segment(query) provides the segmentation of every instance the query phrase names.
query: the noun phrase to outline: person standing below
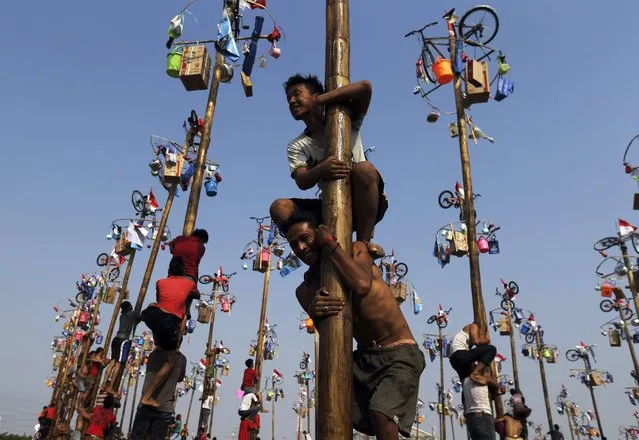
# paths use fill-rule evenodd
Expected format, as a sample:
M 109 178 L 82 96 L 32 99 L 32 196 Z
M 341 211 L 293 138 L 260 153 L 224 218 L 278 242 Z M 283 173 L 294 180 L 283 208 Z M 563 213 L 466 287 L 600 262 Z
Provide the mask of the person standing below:
M 451 366 L 457 373 L 461 382 L 467 377 L 479 384 L 486 384 L 486 374 L 487 368 L 493 360 L 497 352 L 495 347 L 490 344 L 490 338 L 487 332 L 484 337 L 480 334 L 478 325 L 474 322 L 467 325 L 455 335 L 451 344 L 451 353 L 449 359 Z
M 168 278 L 157 281 L 156 286 L 157 292 L 156 297 L 157 303 L 152 303 L 143 311 L 138 319 L 145 322 L 152 332 L 156 348 L 154 352 L 161 352 L 155 357 L 164 359 L 164 364 L 153 377 L 154 381 L 149 381 L 149 376 L 146 377 L 144 391 L 140 402 L 144 407 L 159 408 L 163 405 L 156 398 L 157 394 L 163 389 L 165 381 L 171 376 L 174 365 L 175 358 L 182 355 L 177 352 L 181 336 L 181 324 L 186 312 L 186 304 L 188 299 L 200 299 L 200 294 L 194 281 L 184 277 L 184 264 L 181 257 L 173 257 L 169 265 Z
M 135 325 L 138 316 L 135 312 L 132 305 L 129 301 L 123 301 L 120 306 L 121 310 L 119 321 L 119 328 L 111 344 L 111 358 L 105 370 L 103 382 L 101 387 L 106 393 L 115 395 L 116 392 L 111 385 L 113 379 L 117 378 L 127 361 L 128 356 L 132 341 L 129 339 Z
M 244 371 L 242 383 L 240 389 L 245 392 L 255 391 L 255 388 L 258 378 L 256 371 L 254 368 L 254 362 L 252 358 L 248 358 L 245 362 L 246 369 Z
M 305 130 L 288 144 L 288 162 L 291 175 L 300 190 L 309 190 L 317 185 L 320 190 L 324 190 L 328 181 L 340 180 L 349 177 L 351 182 L 353 227 L 358 240 L 366 244 L 373 259 L 384 257 L 384 250 L 378 245 L 370 244 L 374 234 L 375 225 L 381 221 L 388 207 L 388 203 L 384 190 L 384 182 L 378 170 L 366 159 L 360 134 L 360 129 L 368 110 L 372 95 L 372 87 L 370 81 L 360 81 L 326 92 L 317 76 L 295 74 L 288 79 L 284 85 L 286 96 L 293 119 L 304 122 Z M 328 140 L 325 133 L 325 107 L 336 104 L 344 104 L 351 116 L 351 159 L 348 164 L 328 155 Z M 283 234 L 287 233 L 287 220 L 295 211 L 311 211 L 322 224 L 322 199 L 281 198 L 273 202 L 270 208 L 271 217 Z
M 303 431 L 303 440 L 312 440 L 311 434 L 306 431 Z
M 167 378 L 161 382 L 156 394 L 156 400 L 157 406 L 149 406 L 141 402 L 137 409 L 134 421 L 130 440 L 146 440 L 149 435 L 151 439 L 165 439 L 175 408 L 176 387 L 178 382 L 182 382 L 186 374 L 187 359 L 183 354 L 178 352 L 175 356 L 175 360 Z M 171 352 L 161 349 L 156 349 L 149 355 L 146 368 L 146 373 L 143 388 L 143 395 L 147 395 L 149 389 L 156 381 L 157 377 L 166 364 Z M 172 439 L 181 426 L 181 414 L 176 417 L 177 424 L 174 428 Z
M 492 412 L 492 407 L 490 397 L 489 387 L 494 390 L 502 394 L 506 391 L 505 387 L 500 387 L 496 379 L 488 371 L 485 375 L 484 384 L 481 384 L 467 376 L 463 382 L 463 396 L 464 414 L 469 435 L 471 440 L 495 440 L 495 423 Z
M 211 408 L 213 404 L 214 400 L 214 394 L 210 394 L 203 399 L 201 407 L 200 419 L 198 425 L 206 434 L 207 427 L 209 422 L 209 418 L 211 413 Z
M 328 291 L 321 285 L 320 268 L 322 251 L 326 252 L 341 281 L 352 291 L 353 325 L 353 336 L 357 342 L 357 348 L 353 353 L 353 425 L 356 430 L 367 435 L 375 435 L 378 440 L 397 440 L 400 432 L 405 437 L 409 436 L 415 420 L 420 376 L 425 367 L 425 359 L 388 284 L 383 280 L 378 267 L 374 263 L 367 244 L 360 241 L 353 242 L 352 254 L 345 252 L 326 226 L 317 224 L 317 219 L 310 213 L 299 212 L 291 215 L 287 238 L 295 254 L 310 267 L 304 276 L 304 282 L 295 290 L 298 301 L 314 322 L 336 315 L 342 310 L 345 304 L 343 299 Z
M 171 434 L 170 435 L 171 440 L 176 440 L 180 437 L 180 433 L 182 428 L 182 425 L 181 414 L 177 414 L 174 421 L 170 423 L 169 429 Z
M 560 430 L 559 425 L 555 424 L 554 425 L 552 430 L 548 432 L 549 435 L 551 440 L 564 440 L 564 437 Z
M 83 418 L 90 419 L 89 425 L 86 431 L 84 438 L 88 440 L 104 439 L 116 423 L 116 417 L 113 411 L 115 400 L 114 395 L 107 395 L 104 399 L 102 406 L 96 406 L 91 413 L 87 412 L 84 408 L 80 408 L 78 412 Z

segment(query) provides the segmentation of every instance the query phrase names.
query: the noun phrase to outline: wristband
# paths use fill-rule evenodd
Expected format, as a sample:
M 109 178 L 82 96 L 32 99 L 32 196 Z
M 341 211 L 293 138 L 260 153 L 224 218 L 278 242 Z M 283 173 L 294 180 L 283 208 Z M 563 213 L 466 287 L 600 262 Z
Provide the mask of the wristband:
M 324 242 L 322 246 L 325 247 L 330 243 L 335 241 L 335 239 L 332 235 L 328 235 Z

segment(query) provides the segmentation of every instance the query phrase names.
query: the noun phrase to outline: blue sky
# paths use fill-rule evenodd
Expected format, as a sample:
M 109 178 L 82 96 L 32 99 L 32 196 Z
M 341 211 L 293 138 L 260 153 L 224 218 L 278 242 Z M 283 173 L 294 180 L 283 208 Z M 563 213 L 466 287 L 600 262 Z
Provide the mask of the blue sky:
M 207 92 L 185 92 L 180 82 L 165 75 L 167 21 L 181 8 L 181 1 L 93 3 L 71 1 L 6 4 L 4 59 L 13 61 L 3 69 L 1 129 L 5 168 L 0 178 L 4 191 L 0 228 L 4 254 L 1 272 L 4 284 L 0 300 L 5 355 L 0 360 L 0 431 L 30 432 L 39 409 L 51 396 L 43 381 L 50 372 L 51 354 L 47 346 L 61 326 L 53 323 L 52 305 L 71 294 L 80 273 L 93 270 L 95 257 L 113 244 L 104 239 L 112 219 L 131 216 L 130 192 L 154 187 L 162 205 L 166 195 L 148 171 L 150 133 L 182 140 L 181 124 L 192 108 L 203 114 Z M 599 311 L 594 269 L 600 258 L 592 249 L 592 242 L 614 233 L 617 216 L 639 224 L 631 205 L 635 184 L 622 172 L 621 159 L 627 141 L 635 134 L 635 105 L 627 99 L 635 95 L 637 62 L 632 52 L 638 3 L 619 1 L 611 8 L 574 1 L 494 2 L 500 18 L 500 32 L 492 44 L 507 53 L 516 92 L 505 101 L 473 106 L 473 120 L 497 142 L 470 144 L 475 191 L 483 194 L 476 207 L 479 216 L 500 225 L 501 255 L 480 258 L 486 307 L 499 306 L 493 292 L 501 276 L 520 284 L 519 304 L 536 312 L 537 321 L 546 329 L 546 340 L 566 350 L 582 340 L 598 344 L 598 367 L 609 369 L 615 377 L 614 385 L 596 390 L 607 436 L 614 437 L 618 424 L 633 424 L 632 409 L 622 391 L 630 384 L 631 363 L 626 348 L 610 349 L 598 326 L 612 317 Z M 431 255 L 435 231 L 458 215 L 438 208 L 436 196 L 461 178 L 457 141 L 450 139 L 445 115 L 435 125 L 424 122 L 429 108 L 412 94 L 418 44 L 402 35 L 440 17 L 451 5 L 464 12 L 474 2 L 404 1 L 396 7 L 353 1 L 351 7 L 351 80 L 370 79 L 374 88 L 373 101 L 362 131 L 364 145 L 378 147 L 371 158 L 386 180 L 391 207 L 377 231 L 376 240 L 409 265 L 409 276 L 424 302 L 424 312 L 414 317 L 408 303 L 403 307 L 416 338 L 431 330 L 424 322 L 440 303 L 452 307 L 450 332 L 472 320 L 467 259 L 456 259 L 442 270 Z M 238 78 L 220 89 L 209 157 L 221 163 L 224 180 L 215 199 L 202 196 L 198 224 L 212 234 L 200 271 L 211 272 L 221 264 L 229 270 L 239 270 L 241 247 L 255 235 L 249 216 L 265 215 L 274 197 L 300 195 L 288 174 L 285 147 L 303 128 L 289 116 L 281 85 L 292 72 L 318 72 L 323 78 L 325 2 L 271 2 L 267 4 L 286 32 L 281 58 L 253 71 L 254 97 L 245 99 Z M 249 344 L 257 331 L 262 277 L 248 270 L 232 280 L 232 287 L 239 300 L 231 316 L 219 316 L 214 334 L 233 350 L 231 375 L 225 378 L 215 422 L 218 439 L 237 428 L 237 390 Z M 278 407 L 278 436 L 294 437 L 295 418 L 291 408 L 296 390 L 293 374 L 303 350 L 312 350 L 312 337 L 296 332 L 300 309 L 292 294 L 303 273 L 272 280 L 267 318 L 278 326 L 281 345 L 280 359 L 266 363 L 264 373 L 276 368 L 284 373 L 286 398 Z M 187 17 L 184 38 L 212 39 L 220 14 L 219 3 L 202 0 L 191 8 L 200 24 Z M 537 363 L 520 357 L 521 381 L 536 423 L 546 422 Z M 563 382 L 585 410 L 590 407 L 586 388 L 567 376 L 572 365 L 562 356 L 560 363 L 546 367 L 553 400 Z M 430 361 L 421 379 L 420 398 L 434 400 L 438 366 Z M 191 362 L 202 355 L 207 331 L 201 325 L 183 349 Z M 136 260 L 130 286 L 135 296 L 149 254 L 146 249 Z M 179 197 L 168 225 L 179 232 L 184 218 L 186 196 Z M 433 95 L 433 101 L 445 111 L 454 109 L 450 85 Z M 168 251 L 159 256 L 153 280 L 166 275 Z M 499 351 L 508 356 L 508 339 L 493 335 Z M 263 436 L 269 435 L 270 416 L 265 415 Z M 446 35 L 443 23 L 430 35 Z M 437 423 L 433 413 L 428 412 L 428 427 Z

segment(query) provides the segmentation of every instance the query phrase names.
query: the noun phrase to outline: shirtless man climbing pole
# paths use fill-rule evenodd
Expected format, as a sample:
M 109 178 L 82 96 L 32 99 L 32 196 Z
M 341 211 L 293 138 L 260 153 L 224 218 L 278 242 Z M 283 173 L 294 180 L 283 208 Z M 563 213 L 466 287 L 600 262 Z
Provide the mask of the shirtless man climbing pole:
M 327 181 L 344 179 L 349 176 L 351 180 L 353 227 L 358 240 L 367 243 L 372 256 L 376 259 L 385 256 L 382 247 L 370 243 L 374 235 L 375 225 L 381 221 L 388 207 L 388 203 L 384 190 L 384 182 L 376 167 L 366 160 L 360 134 L 360 129 L 369 106 L 372 94 L 372 87 L 370 81 L 360 81 L 326 92 L 317 76 L 295 74 L 283 84 L 292 117 L 296 120 L 304 122 L 306 127 L 302 133 L 288 144 L 288 159 L 291 176 L 301 190 L 310 190 L 316 185 L 323 191 Z M 350 163 L 345 163 L 332 156 L 327 156 L 327 139 L 325 135 L 325 107 L 332 104 L 344 104 L 351 116 L 351 143 L 352 159 Z M 270 208 L 271 217 L 282 233 L 286 234 L 287 219 L 296 211 L 310 211 L 322 222 L 322 199 L 281 198 L 274 201 Z
M 496 355 L 496 348 L 490 344 L 490 339 L 487 332 L 484 337 L 480 333 L 478 324 L 474 322 L 467 325 L 454 336 L 451 346 L 451 353 L 449 358 L 451 365 L 458 375 L 461 382 L 467 377 L 481 385 L 486 385 L 486 368 L 493 360 Z M 475 366 L 472 365 L 476 362 Z
M 344 306 L 343 300 L 322 288 L 320 278 L 320 260 L 322 249 L 330 253 L 332 262 L 342 281 L 353 291 L 353 335 L 359 345 L 353 354 L 353 422 L 355 429 L 367 435 L 375 435 L 378 440 L 397 440 L 399 432 L 404 436 L 409 436 L 415 417 L 420 376 L 425 366 L 425 359 L 414 338 L 395 298 L 373 261 L 366 243 L 359 241 L 353 243 L 353 256 L 349 255 L 342 249 L 326 226 L 318 224 L 312 213 L 296 212 L 289 219 L 288 239 L 296 255 L 310 267 L 296 293 L 299 303 L 315 322 L 339 313 Z

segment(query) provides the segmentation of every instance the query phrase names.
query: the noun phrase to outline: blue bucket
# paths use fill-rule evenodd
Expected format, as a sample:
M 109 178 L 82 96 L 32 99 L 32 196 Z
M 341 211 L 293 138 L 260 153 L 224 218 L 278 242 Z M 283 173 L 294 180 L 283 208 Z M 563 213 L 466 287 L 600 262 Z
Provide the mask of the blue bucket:
M 520 330 L 521 334 L 525 335 L 529 334 L 532 330 L 532 326 L 528 323 L 526 322 L 522 324 L 521 323 Z
M 216 196 L 217 195 L 217 191 L 218 185 L 216 181 L 211 179 L 207 180 L 206 180 L 204 185 L 207 196 L 212 197 Z
M 194 330 L 196 326 L 196 322 L 192 319 L 187 322 L 187 333 L 193 333 Z

